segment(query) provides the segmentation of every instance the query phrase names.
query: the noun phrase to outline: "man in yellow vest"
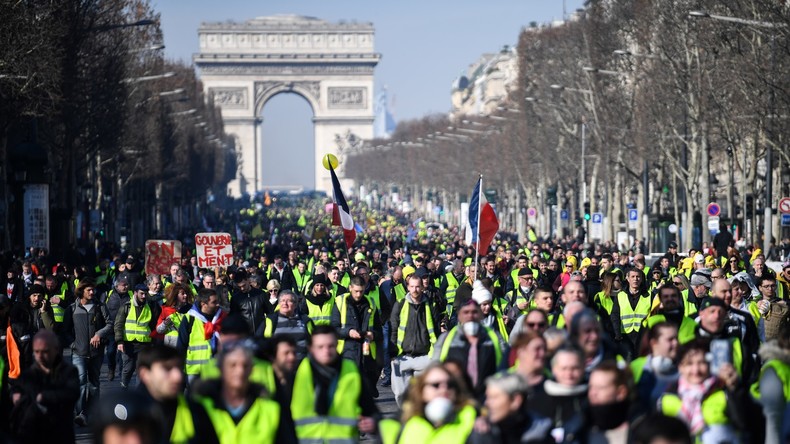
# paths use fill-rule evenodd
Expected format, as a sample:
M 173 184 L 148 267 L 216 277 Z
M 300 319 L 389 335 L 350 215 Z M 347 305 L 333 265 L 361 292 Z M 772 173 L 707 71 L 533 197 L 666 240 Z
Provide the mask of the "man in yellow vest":
M 505 368 L 507 360 L 502 357 L 506 356 L 504 341 L 495 330 L 481 324 L 482 314 L 479 303 L 490 303 L 492 295 L 480 282 L 476 280 L 472 298 L 459 308 L 458 315 L 458 324 L 449 331 L 442 334 L 437 341 L 433 355 L 433 359 L 443 362 L 448 359 L 452 359 L 462 363 L 472 385 L 471 389 L 476 398 L 484 400 L 485 390 L 485 379 L 497 372 Z
M 392 355 L 396 357 L 392 360 L 391 384 L 396 401 L 400 407 L 412 376 L 420 374 L 430 363 L 434 345 L 440 332 L 439 315 L 434 306 L 423 292 L 422 279 L 412 273 L 407 279 L 407 287 L 408 293 L 403 300 L 394 304 L 390 319 L 390 340 L 397 348 Z
M 123 302 L 114 320 L 114 335 L 117 348 L 122 354 L 123 370 L 122 369 L 121 388 L 127 389 L 135 370 L 138 353 L 150 345 L 152 341 L 151 332 L 155 330 L 157 320 L 162 309 L 158 304 L 147 300 L 148 288 L 143 284 L 139 284 L 135 287 L 133 296 Z
M 330 283 L 325 274 L 317 274 L 313 276 L 312 287 L 306 296 L 302 298 L 299 304 L 299 313 L 308 315 L 315 325 L 330 325 L 332 309 L 335 300 L 327 290 L 327 287 Z
M 354 362 L 360 370 L 370 393 L 375 397 L 379 396 L 375 385 L 381 370 L 379 361 L 381 357 L 378 352 L 381 348 L 382 338 L 381 318 L 379 313 L 364 295 L 364 280 L 358 276 L 353 276 L 349 285 L 349 293 L 336 297 L 331 317 L 331 326 L 335 328 L 339 337 L 338 351 L 344 359 L 348 359 Z
M 379 415 L 375 402 L 362 383 L 361 376 L 356 366 L 351 360 L 341 359 L 338 353 L 338 341 L 335 329 L 330 326 L 316 326 L 309 340 L 309 356 L 300 363 L 295 376 L 291 408 L 292 416 L 299 441 L 313 443 L 358 442 L 359 433 L 374 433 L 377 427 L 376 419 Z
M 203 443 L 207 444 L 218 443 L 218 439 L 207 413 L 202 405 L 187 398 L 182 394 L 183 382 L 183 360 L 176 349 L 158 343 L 140 352 L 138 359 L 138 376 L 141 382 L 140 391 L 148 397 L 161 408 L 161 416 L 163 428 L 158 442 L 183 443 Z
M 632 267 L 626 275 L 628 285 L 615 296 L 612 311 L 612 317 L 621 319 L 621 326 L 620 331 L 616 333 L 618 340 L 622 340 L 622 345 L 632 358 L 637 356 L 642 321 L 649 315 L 652 305 L 652 299 L 643 286 L 644 274 L 641 270 Z
M 200 289 L 193 305 L 179 326 L 177 347 L 185 356 L 185 372 L 190 383 L 201 373 L 202 367 L 208 363 L 217 351 L 219 332 L 221 323 L 226 314 L 219 306 L 219 299 L 215 289 Z

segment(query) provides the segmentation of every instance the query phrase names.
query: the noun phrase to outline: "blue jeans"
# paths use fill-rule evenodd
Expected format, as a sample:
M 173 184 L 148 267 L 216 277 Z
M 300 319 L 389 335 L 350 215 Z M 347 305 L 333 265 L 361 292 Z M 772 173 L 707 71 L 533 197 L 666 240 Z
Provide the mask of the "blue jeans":
M 117 364 L 121 361 L 121 357 L 117 350 L 117 344 L 115 341 L 113 336 L 111 336 L 108 341 L 106 348 L 107 354 L 106 352 L 107 357 L 108 373 L 114 373 L 116 369 L 122 366 Z
M 391 330 L 390 322 L 385 322 L 382 329 L 384 339 L 382 345 L 383 351 L 383 372 L 386 378 L 390 378 L 391 374 L 391 363 L 392 357 L 389 349 L 390 341 L 390 328 Z
M 98 355 L 89 357 L 72 355 L 72 362 L 78 371 L 80 386 L 80 396 L 76 404 L 76 413 L 79 414 L 87 415 L 93 402 L 99 398 L 100 392 L 100 374 L 103 361 L 103 353 Z

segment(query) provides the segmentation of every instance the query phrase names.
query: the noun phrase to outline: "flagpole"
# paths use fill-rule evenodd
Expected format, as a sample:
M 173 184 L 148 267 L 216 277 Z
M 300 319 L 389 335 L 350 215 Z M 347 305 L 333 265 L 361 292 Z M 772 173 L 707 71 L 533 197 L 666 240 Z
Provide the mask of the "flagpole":
M 475 267 L 475 273 L 474 280 L 476 280 L 479 271 L 478 266 L 480 242 L 480 236 L 481 214 L 481 199 L 483 184 L 483 176 L 481 173 L 479 177 L 478 202 L 478 207 L 477 212 L 478 218 L 476 230 L 476 235 L 477 243 L 475 247 L 475 259 L 474 263 Z

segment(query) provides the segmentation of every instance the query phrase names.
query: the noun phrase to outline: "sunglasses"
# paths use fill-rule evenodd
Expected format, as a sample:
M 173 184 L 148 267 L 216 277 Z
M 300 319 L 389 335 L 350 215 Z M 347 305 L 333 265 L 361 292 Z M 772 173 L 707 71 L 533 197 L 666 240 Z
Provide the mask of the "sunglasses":
M 531 328 L 537 329 L 538 328 L 544 328 L 546 327 L 546 323 L 544 322 L 526 322 L 526 325 Z
M 448 389 L 455 389 L 455 383 L 445 380 L 446 381 L 429 382 L 425 382 L 425 386 L 431 387 L 435 389 L 440 389 L 438 388 L 444 387 Z

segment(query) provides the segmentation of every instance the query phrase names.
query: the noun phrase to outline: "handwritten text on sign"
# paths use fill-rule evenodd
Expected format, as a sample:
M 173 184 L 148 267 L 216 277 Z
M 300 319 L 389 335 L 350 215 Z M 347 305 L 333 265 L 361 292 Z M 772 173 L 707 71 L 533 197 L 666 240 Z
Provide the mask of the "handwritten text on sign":
M 180 263 L 182 251 L 181 242 L 176 240 L 148 240 L 145 244 L 145 270 L 146 274 L 169 274 L 170 266 L 174 263 Z
M 225 233 L 198 233 L 195 237 L 196 250 L 198 263 L 199 267 L 207 268 L 218 267 L 227 267 L 233 264 L 233 255 L 231 234 Z

